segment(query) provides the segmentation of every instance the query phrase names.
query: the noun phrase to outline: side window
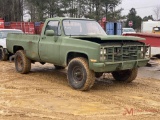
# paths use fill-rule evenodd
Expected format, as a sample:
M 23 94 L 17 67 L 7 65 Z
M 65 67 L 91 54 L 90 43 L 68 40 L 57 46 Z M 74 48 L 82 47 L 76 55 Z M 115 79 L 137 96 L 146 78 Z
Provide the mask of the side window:
M 49 21 L 47 25 L 46 26 L 45 32 L 47 30 L 54 30 L 56 36 L 59 35 L 61 35 L 61 29 L 59 23 L 59 21 Z

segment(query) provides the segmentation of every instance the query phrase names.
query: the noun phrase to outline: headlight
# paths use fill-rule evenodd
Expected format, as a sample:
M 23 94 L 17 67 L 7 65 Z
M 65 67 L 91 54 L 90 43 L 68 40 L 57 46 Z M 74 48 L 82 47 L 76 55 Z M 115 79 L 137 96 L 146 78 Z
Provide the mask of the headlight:
M 100 59 L 100 61 L 105 61 L 106 60 L 106 56 L 101 56 Z
M 144 52 L 144 47 L 141 47 L 141 52 Z
M 106 48 L 105 50 L 104 48 L 100 50 L 100 61 L 102 61 L 106 60 L 106 52 L 107 54 Z
M 106 49 L 101 49 L 100 53 L 101 55 L 106 54 Z

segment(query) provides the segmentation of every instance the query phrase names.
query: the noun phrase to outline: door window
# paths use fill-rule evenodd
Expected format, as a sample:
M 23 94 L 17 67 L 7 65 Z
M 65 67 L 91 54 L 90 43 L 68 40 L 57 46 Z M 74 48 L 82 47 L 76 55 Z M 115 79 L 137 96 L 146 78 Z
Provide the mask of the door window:
M 45 31 L 48 30 L 54 30 L 55 36 L 61 35 L 61 29 L 59 23 L 59 21 L 49 21 L 46 27 Z

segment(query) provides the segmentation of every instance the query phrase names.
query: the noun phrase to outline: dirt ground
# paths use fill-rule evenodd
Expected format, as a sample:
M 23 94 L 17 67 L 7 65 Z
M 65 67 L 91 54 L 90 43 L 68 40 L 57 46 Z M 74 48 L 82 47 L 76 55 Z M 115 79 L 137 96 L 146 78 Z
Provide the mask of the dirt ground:
M 33 65 L 30 73 L 25 75 L 20 74 L 15 72 L 14 63 L 4 62 L 0 61 L 0 120 L 136 120 L 160 120 L 160 77 L 157 76 L 160 75 L 160 67 L 152 68 L 148 68 L 144 67 L 139 69 L 139 73 L 137 79 L 131 83 L 127 84 L 119 83 L 113 80 L 111 76 L 105 79 L 97 80 L 91 90 L 86 92 L 77 91 L 70 88 L 67 82 L 67 78 L 65 72 L 55 70 L 53 65 L 49 64 L 41 65 L 37 63 Z

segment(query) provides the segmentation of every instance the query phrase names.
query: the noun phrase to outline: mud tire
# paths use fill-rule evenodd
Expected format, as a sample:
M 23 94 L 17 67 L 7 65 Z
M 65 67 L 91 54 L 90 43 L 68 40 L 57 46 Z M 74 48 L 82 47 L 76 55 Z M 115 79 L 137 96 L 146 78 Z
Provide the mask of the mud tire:
M 25 74 L 29 72 L 31 68 L 31 60 L 27 58 L 23 50 L 20 50 L 16 52 L 15 57 L 15 65 L 16 71 L 22 74 Z
M 69 63 L 68 67 L 67 76 L 69 84 L 71 87 L 77 90 L 85 91 L 90 89 L 93 85 L 95 81 L 95 75 L 94 71 L 90 70 L 88 64 L 87 60 L 85 58 L 81 57 L 77 57 L 77 58 L 72 59 Z
M 5 49 L 1 47 L 0 50 L 0 60 L 3 61 L 7 61 L 8 59 L 8 54 L 5 53 Z
M 131 82 L 134 80 L 135 80 L 136 76 L 137 78 L 138 68 L 134 68 L 134 69 L 127 70 L 119 71 L 112 72 L 112 74 L 115 80 L 122 82 L 130 83 Z

